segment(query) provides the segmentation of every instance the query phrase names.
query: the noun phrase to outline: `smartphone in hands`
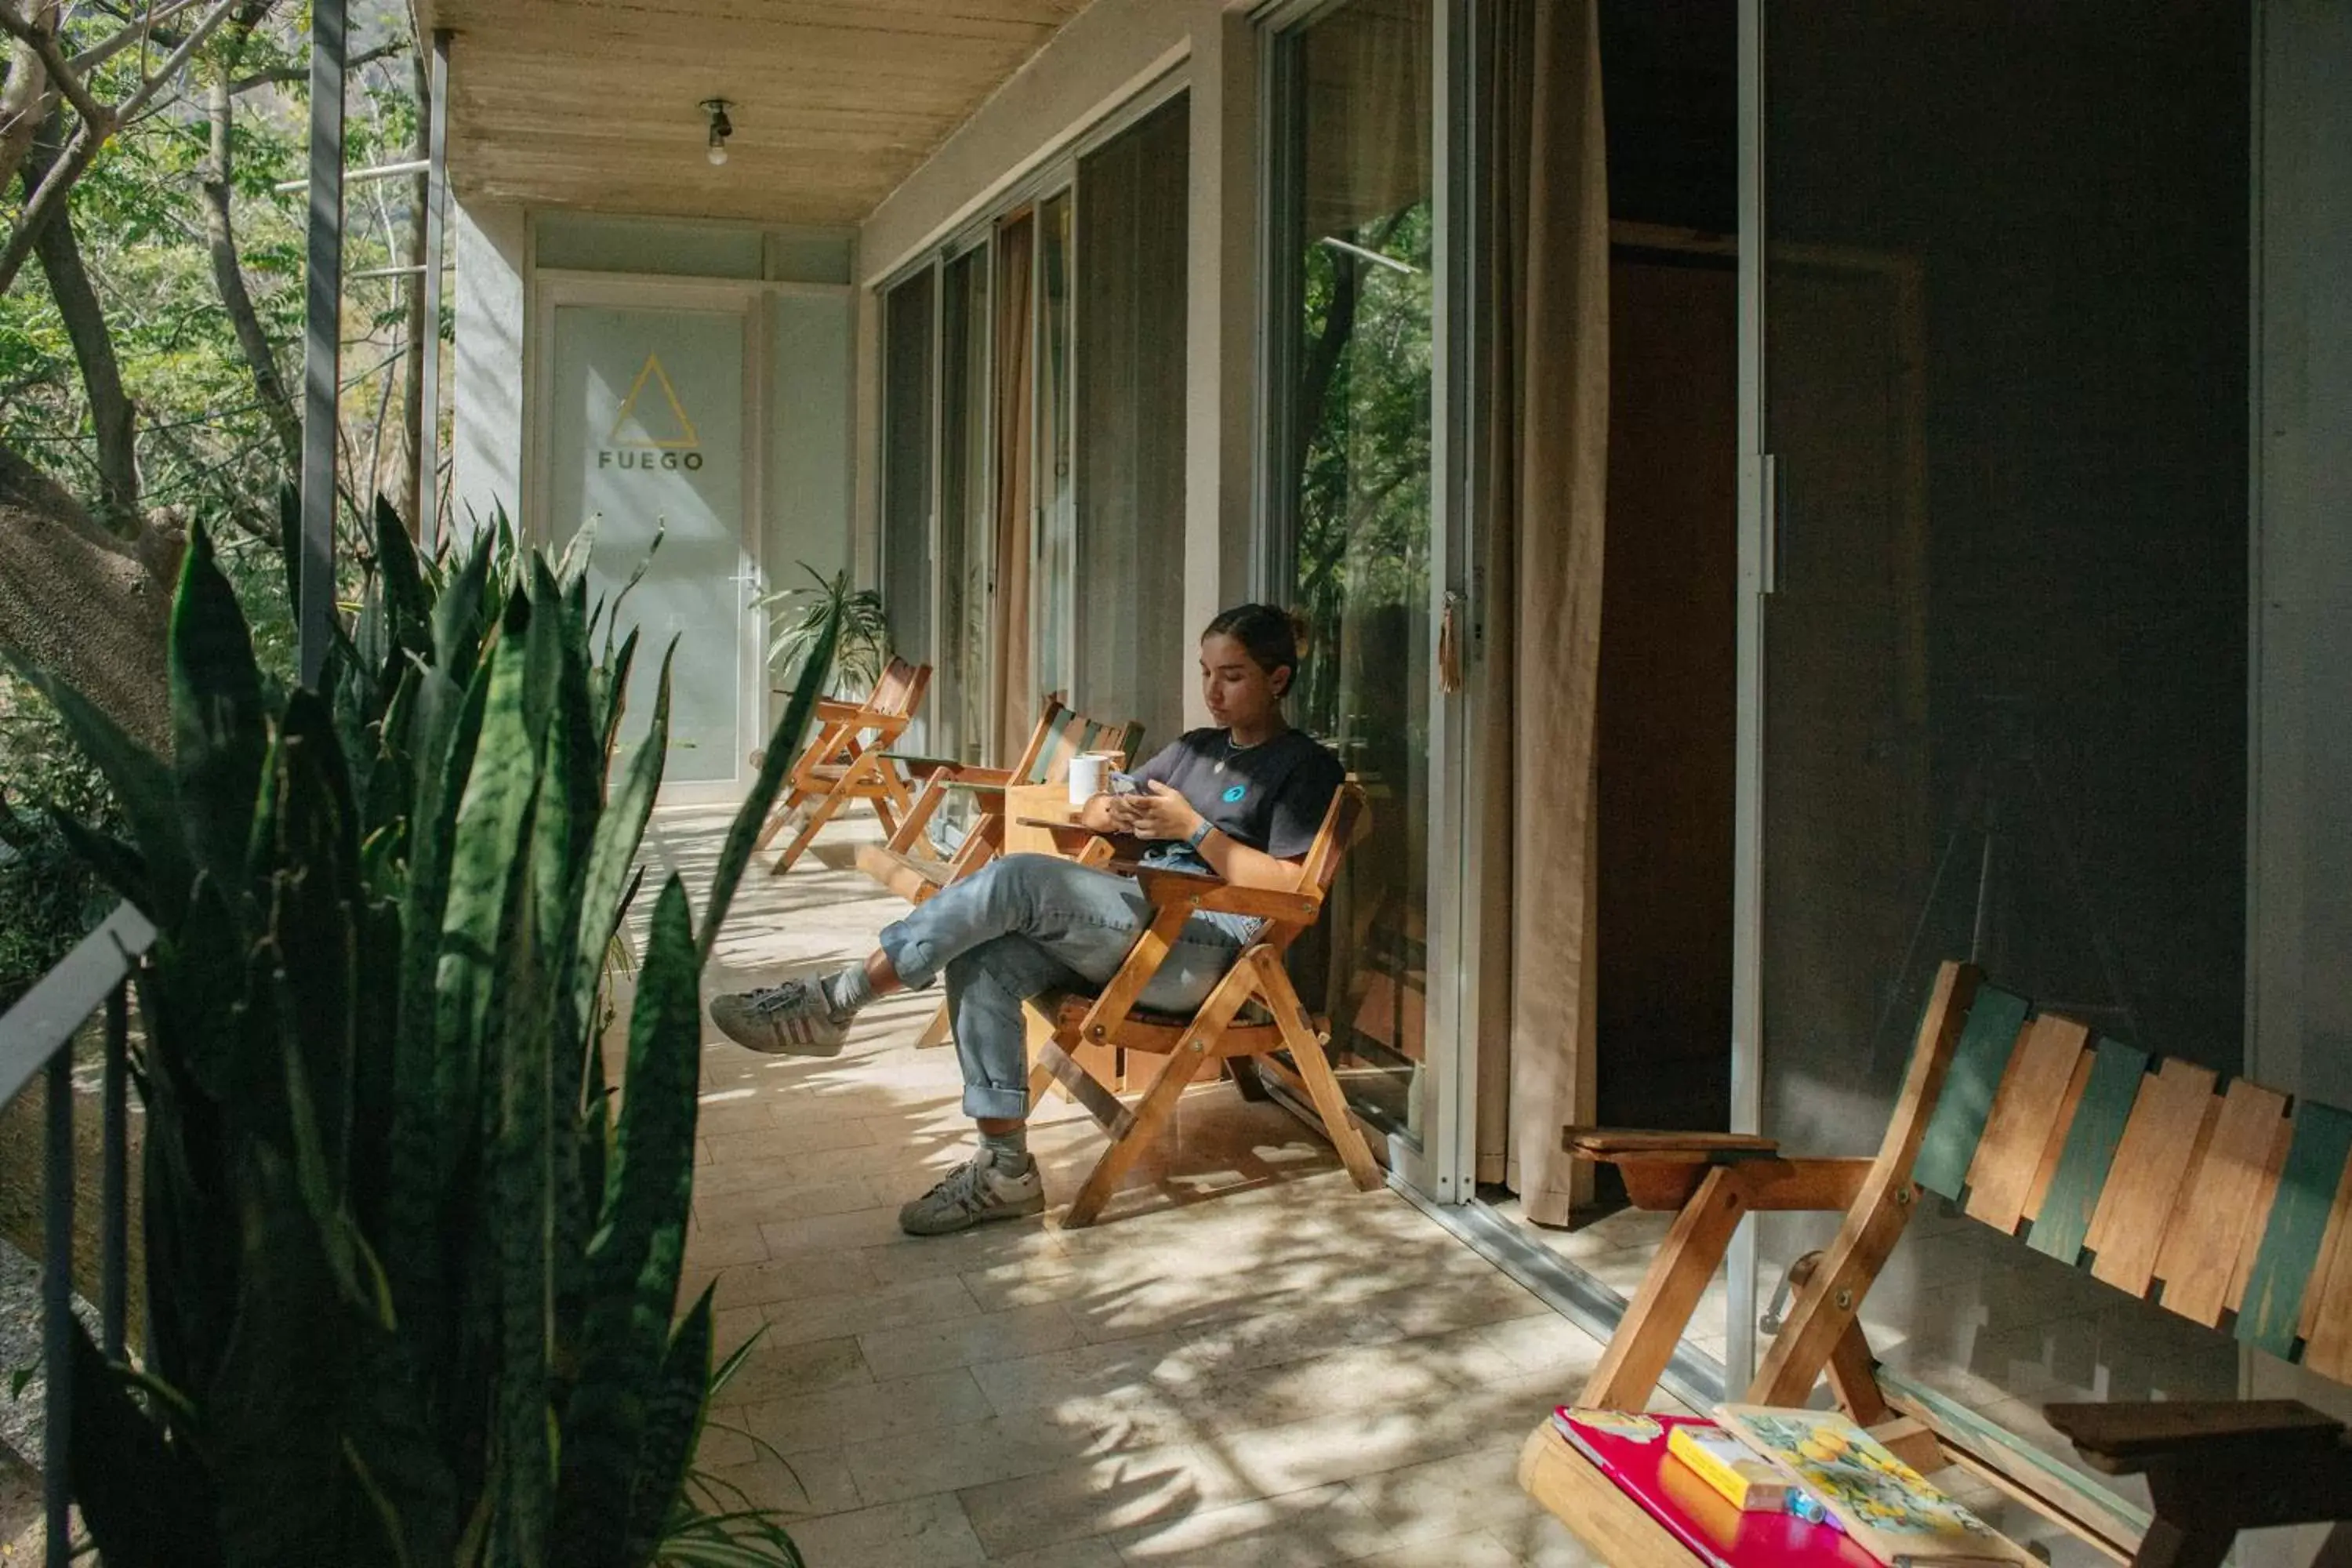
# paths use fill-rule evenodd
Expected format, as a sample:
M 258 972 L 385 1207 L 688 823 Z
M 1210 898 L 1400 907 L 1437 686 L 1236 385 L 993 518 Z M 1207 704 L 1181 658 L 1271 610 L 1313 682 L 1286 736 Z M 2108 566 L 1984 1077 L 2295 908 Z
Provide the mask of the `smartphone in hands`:
M 1115 796 L 1141 795 L 1147 793 L 1145 782 L 1131 774 L 1115 770 L 1108 773 L 1108 793 Z

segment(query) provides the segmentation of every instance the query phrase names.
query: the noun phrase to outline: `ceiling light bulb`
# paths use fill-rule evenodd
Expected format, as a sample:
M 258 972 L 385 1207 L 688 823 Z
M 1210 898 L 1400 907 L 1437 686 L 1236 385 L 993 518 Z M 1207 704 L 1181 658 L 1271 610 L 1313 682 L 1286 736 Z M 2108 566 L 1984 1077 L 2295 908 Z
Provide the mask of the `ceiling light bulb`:
M 729 154 L 723 144 L 714 137 L 709 145 L 707 153 L 709 163 L 715 166 L 722 166 L 728 162 Z
M 734 130 L 727 112 L 728 101 L 722 99 L 705 100 L 700 106 L 709 117 L 708 160 L 714 166 L 723 166 L 729 159 L 725 142 Z

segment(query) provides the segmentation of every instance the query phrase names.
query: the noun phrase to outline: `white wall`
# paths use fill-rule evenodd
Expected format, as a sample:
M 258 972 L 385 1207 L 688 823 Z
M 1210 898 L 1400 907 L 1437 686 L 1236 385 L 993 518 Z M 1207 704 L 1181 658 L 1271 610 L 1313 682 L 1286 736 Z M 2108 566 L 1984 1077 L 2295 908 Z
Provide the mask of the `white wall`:
M 500 504 L 520 520 L 524 439 L 523 405 L 525 377 L 524 329 L 528 242 L 527 214 L 519 205 L 454 204 L 456 296 L 452 390 L 453 498 L 447 526 L 462 533 L 468 528 L 469 512 L 487 521 Z

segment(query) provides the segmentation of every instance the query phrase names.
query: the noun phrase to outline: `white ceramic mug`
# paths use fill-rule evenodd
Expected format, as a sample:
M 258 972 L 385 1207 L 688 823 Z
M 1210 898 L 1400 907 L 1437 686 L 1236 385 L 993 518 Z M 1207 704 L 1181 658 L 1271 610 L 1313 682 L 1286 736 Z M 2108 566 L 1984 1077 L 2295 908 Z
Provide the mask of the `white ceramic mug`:
M 1096 752 L 1076 755 L 1070 761 L 1066 775 L 1069 805 L 1080 807 L 1107 788 L 1112 759 L 1108 753 Z

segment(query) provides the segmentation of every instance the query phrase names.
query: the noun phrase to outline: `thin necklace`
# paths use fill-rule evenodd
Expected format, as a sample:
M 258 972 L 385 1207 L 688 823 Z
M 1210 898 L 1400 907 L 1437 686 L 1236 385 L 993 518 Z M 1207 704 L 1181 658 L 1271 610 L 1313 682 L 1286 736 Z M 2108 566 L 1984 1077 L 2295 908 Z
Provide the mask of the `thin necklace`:
M 1224 732 L 1225 754 L 1215 765 L 1213 773 L 1220 775 L 1226 772 L 1228 765 L 1234 757 L 1241 753 L 1255 750 L 1275 737 L 1269 736 L 1263 740 L 1246 746 L 1237 745 L 1233 739 L 1232 733 L 1229 730 Z

